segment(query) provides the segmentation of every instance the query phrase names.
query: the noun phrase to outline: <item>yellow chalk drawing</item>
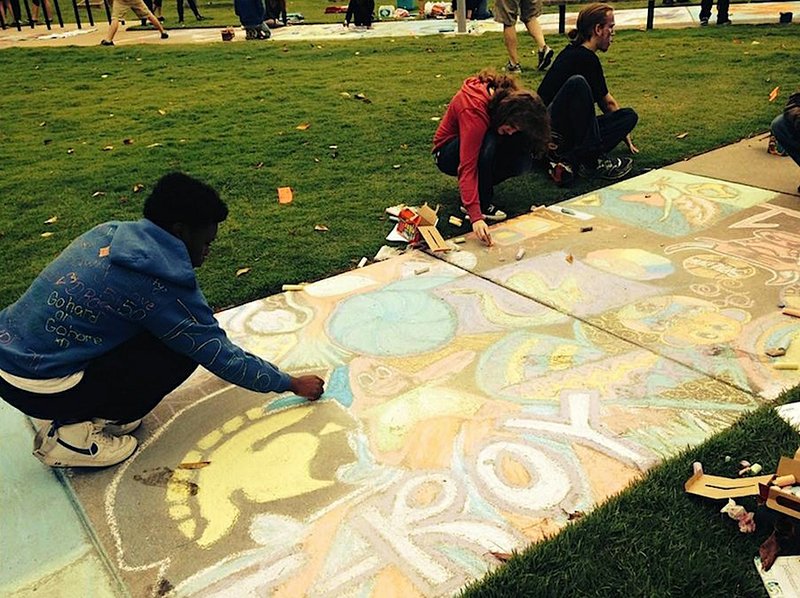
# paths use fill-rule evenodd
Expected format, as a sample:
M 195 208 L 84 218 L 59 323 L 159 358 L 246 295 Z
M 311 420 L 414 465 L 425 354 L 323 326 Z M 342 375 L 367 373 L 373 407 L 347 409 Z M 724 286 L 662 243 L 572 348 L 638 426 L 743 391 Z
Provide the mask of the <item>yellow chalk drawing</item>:
M 313 407 L 305 406 L 266 416 L 263 409 L 250 409 L 244 416 L 237 416 L 226 421 L 218 429 L 202 438 L 197 445 L 204 453 L 191 451 L 184 457 L 183 461 L 210 460 L 212 465 L 200 470 L 176 470 L 166 490 L 170 516 L 178 522 L 179 531 L 202 547 L 210 546 L 225 536 L 236 522 L 240 513 L 233 499 L 233 494 L 241 492 L 250 502 L 263 503 L 300 496 L 332 485 L 334 480 L 315 479 L 310 472 L 310 462 L 317 453 L 320 442 L 318 437 L 310 433 L 286 433 L 286 429 L 302 420 L 311 413 Z M 200 518 L 193 519 L 189 500 L 196 500 Z M 342 429 L 335 424 L 329 424 L 323 431 L 326 435 Z M 199 519 L 206 521 L 204 527 Z M 203 529 L 198 538 L 198 529 Z
M 510 314 L 499 306 L 495 297 L 486 291 L 465 288 L 452 290 L 447 294 L 454 295 L 474 295 L 478 297 L 482 313 L 488 321 L 499 326 L 510 328 L 518 328 L 542 325 L 563 320 L 564 316 L 556 311 L 540 309 L 537 313 L 529 315 L 522 315 Z
M 553 288 L 543 277 L 531 271 L 523 271 L 518 274 L 511 275 L 506 282 L 508 287 L 532 297 L 543 297 L 549 303 L 567 311 L 572 309 L 576 305 L 583 303 L 591 299 L 585 296 L 577 279 L 572 276 L 565 276 L 563 280 L 559 281 L 557 287 Z

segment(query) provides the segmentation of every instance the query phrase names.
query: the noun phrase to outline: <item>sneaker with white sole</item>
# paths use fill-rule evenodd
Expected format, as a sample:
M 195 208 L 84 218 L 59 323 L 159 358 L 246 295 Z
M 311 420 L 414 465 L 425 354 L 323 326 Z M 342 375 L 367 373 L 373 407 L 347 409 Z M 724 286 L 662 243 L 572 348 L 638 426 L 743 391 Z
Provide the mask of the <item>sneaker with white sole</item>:
M 58 426 L 54 424 L 40 429 L 35 438 L 33 454 L 44 464 L 55 467 L 104 467 L 117 464 L 131 456 L 137 447 L 137 440 L 133 436 L 125 435 L 117 437 L 103 431 L 104 426 L 91 421 Z
M 484 211 L 482 215 L 485 220 L 491 222 L 499 222 L 504 220 L 507 218 L 507 214 L 493 205 L 489 205 Z M 461 212 L 466 215 L 467 219 L 469 219 L 467 211 L 465 207 L 461 206 Z
M 522 69 L 520 63 L 513 63 L 509 60 L 504 68 L 507 74 L 522 74 Z
M 579 174 L 586 178 L 597 177 L 609 180 L 617 180 L 622 178 L 629 174 L 633 167 L 633 160 L 628 157 L 617 157 L 613 158 L 605 156 L 598 158 L 596 164 L 592 165 L 581 164 L 579 167 Z
M 549 66 L 553 58 L 554 54 L 553 49 L 546 45 L 542 49 L 538 50 L 537 53 L 538 61 L 537 70 L 542 71 L 546 70 Z
M 129 434 L 138 429 L 142 422 L 142 419 L 138 419 L 127 423 L 121 423 L 117 420 L 111 420 L 99 418 L 95 418 L 91 421 L 99 425 L 100 425 L 105 433 L 115 436 L 121 436 Z

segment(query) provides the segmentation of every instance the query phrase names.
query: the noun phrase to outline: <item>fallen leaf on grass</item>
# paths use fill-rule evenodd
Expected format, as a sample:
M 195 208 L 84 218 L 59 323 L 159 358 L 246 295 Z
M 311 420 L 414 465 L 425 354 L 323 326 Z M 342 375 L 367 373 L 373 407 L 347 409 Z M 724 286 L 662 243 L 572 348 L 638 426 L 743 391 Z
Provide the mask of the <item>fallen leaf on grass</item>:
M 39 123 L 39 126 L 42 127 L 46 126 L 46 121 L 43 121 Z
M 45 221 L 44 223 L 47 224 L 52 224 L 56 222 L 57 222 L 58 218 L 57 216 L 53 216 Z
M 683 139 L 688 136 L 688 132 L 682 132 L 684 133 L 677 134 L 676 137 L 678 139 Z
M 54 140 L 50 139 L 44 139 L 43 142 L 44 145 L 49 145 Z
M 198 462 L 189 462 L 181 463 L 178 467 L 178 469 L 190 470 L 203 468 L 210 465 L 211 461 L 200 461 Z
M 72 154 L 74 153 L 74 149 L 72 148 L 68 148 L 67 150 L 67 154 Z
M 510 553 L 505 553 L 490 551 L 490 554 L 498 560 L 504 563 L 511 559 L 513 555 Z
M 357 93 L 354 95 L 355 99 L 362 101 L 365 103 L 371 103 L 371 101 L 365 94 L 361 93 Z
M 250 267 L 244 267 L 246 268 L 241 268 L 236 271 L 236 277 L 238 277 L 248 273 L 251 269 Z
M 346 92 L 340 92 L 341 97 L 347 99 L 351 97 L 350 93 Z
M 309 124 L 311 123 L 302 123 L 297 126 L 296 127 L 297 130 L 304 131 L 309 129 L 311 125 Z
M 132 138 L 126 138 L 124 139 L 123 140 L 123 144 L 126 145 L 132 145 L 134 142 Z
M 264 166 L 264 162 L 258 162 L 258 163 L 254 165 L 255 170 L 256 169 L 260 169 Z
M 102 148 L 102 151 L 111 151 L 115 148 L 114 147 L 113 145 L 109 145 Z
M 436 121 L 440 121 L 440 117 L 431 117 L 431 119 L 429 120 Z
M 751 45 L 760 45 L 760 42 L 758 41 L 753 41 L 752 40 Z
M 97 191 L 92 194 L 93 199 L 94 198 L 106 195 L 106 193 L 102 191 Z
M 585 512 L 578 510 L 576 510 L 576 511 L 568 513 L 567 518 L 570 521 L 576 520 L 582 518 L 585 514 Z
M 395 164 L 391 167 L 394 169 L 399 169 L 401 168 L 401 164 Z
M 281 187 L 277 189 L 278 193 L 278 200 L 280 204 L 290 204 L 293 200 L 293 192 L 291 187 Z
M 314 230 L 320 232 L 325 232 L 329 231 L 329 229 L 326 225 L 320 224 L 318 224 L 314 226 Z
M 778 96 L 780 92 L 780 88 L 781 87 L 777 86 L 770 92 L 769 97 L 769 102 L 773 102 Z
M 164 144 L 156 142 L 148 145 L 147 148 L 151 148 L 160 147 Z
M 144 189 L 144 185 L 140 183 L 138 183 L 133 186 L 132 191 L 135 193 L 137 193 Z
M 55 233 L 47 231 L 49 232 L 40 233 L 42 234 L 40 235 L 42 238 L 46 238 L 51 236 Z
M 166 111 L 162 109 L 159 109 L 158 112 L 161 115 L 166 115 Z

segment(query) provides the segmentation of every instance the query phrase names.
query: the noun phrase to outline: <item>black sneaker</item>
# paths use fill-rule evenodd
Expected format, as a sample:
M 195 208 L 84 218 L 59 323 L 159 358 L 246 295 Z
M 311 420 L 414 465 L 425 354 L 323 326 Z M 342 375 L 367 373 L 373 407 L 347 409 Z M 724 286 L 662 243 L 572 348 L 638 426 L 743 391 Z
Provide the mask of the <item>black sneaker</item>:
M 522 69 L 520 63 L 513 63 L 510 61 L 508 61 L 504 68 L 507 74 L 522 74 Z
M 165 31 L 161 33 L 161 39 L 167 39 L 169 38 L 169 34 Z
M 115 45 L 114 42 L 109 40 L 103 39 L 100 43 L 101 46 L 113 46 Z
M 633 160 L 629 157 L 616 158 L 604 157 L 600 157 L 594 166 L 588 166 L 584 164 L 579 166 L 579 174 L 586 178 L 597 177 L 609 180 L 617 180 L 622 178 L 629 174 L 633 166 Z
M 557 186 L 562 187 L 568 186 L 574 181 L 574 172 L 572 166 L 564 162 L 559 161 L 555 162 L 549 162 L 548 174 Z
M 507 214 L 493 205 L 489 205 L 482 215 L 483 215 L 484 220 L 492 222 L 499 222 L 504 220 L 507 218 Z M 466 215 L 467 211 L 465 207 L 461 206 L 461 212 Z M 469 217 L 467 214 L 467 220 Z
M 732 21 L 729 19 L 728 19 L 720 21 L 718 20 L 716 24 L 718 25 L 716 26 L 728 26 L 732 24 Z
M 542 71 L 546 70 L 549 66 L 553 58 L 554 52 L 550 47 L 545 45 L 545 47 L 538 51 L 538 61 L 537 70 Z
M 708 26 L 709 22 L 709 19 L 707 18 L 701 18 L 700 21 L 700 26 L 703 27 Z

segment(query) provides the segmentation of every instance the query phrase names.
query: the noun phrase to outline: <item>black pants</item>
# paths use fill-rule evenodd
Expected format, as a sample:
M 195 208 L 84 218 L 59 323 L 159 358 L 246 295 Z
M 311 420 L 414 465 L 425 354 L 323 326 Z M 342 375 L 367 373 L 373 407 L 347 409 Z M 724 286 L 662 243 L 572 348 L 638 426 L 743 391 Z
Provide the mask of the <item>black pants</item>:
M 179 23 L 184 21 L 184 0 L 177 0 L 177 5 L 178 19 Z M 200 19 L 201 17 L 196 4 L 195 0 L 186 0 L 188 4 L 196 19 Z
M 494 186 L 507 179 L 530 171 L 533 165 L 533 159 L 527 144 L 521 135 L 499 135 L 492 131 L 488 131 L 483 140 L 478 161 L 478 172 L 479 194 L 481 208 L 484 213 L 492 202 Z M 451 176 L 458 176 L 458 170 L 460 163 L 460 138 L 454 138 L 443 146 L 434 154 L 436 163 L 440 171 Z
M 729 0 L 718 0 L 717 5 L 717 23 L 723 23 L 729 21 Z M 701 10 L 699 16 L 700 19 L 710 19 L 713 0 L 701 0 Z
M 631 132 L 638 122 L 638 116 L 632 108 L 623 108 L 596 117 L 594 101 L 590 88 L 585 78 L 580 75 L 574 75 L 567 80 L 557 93 L 548 107 L 552 129 L 558 141 L 558 154 L 565 160 L 573 164 L 592 163 L 600 156 L 609 152 L 621 142 Z
M 126 423 L 141 418 L 148 413 L 169 393 L 186 380 L 197 367 L 197 363 L 184 355 L 175 352 L 149 333 L 142 333 L 117 347 L 90 363 L 85 370 L 82 380 L 70 390 L 52 394 L 39 394 L 18 389 L 0 378 L 0 397 L 13 406 L 29 416 L 41 419 L 55 420 L 62 424 L 84 421 L 94 418 L 102 418 Z

